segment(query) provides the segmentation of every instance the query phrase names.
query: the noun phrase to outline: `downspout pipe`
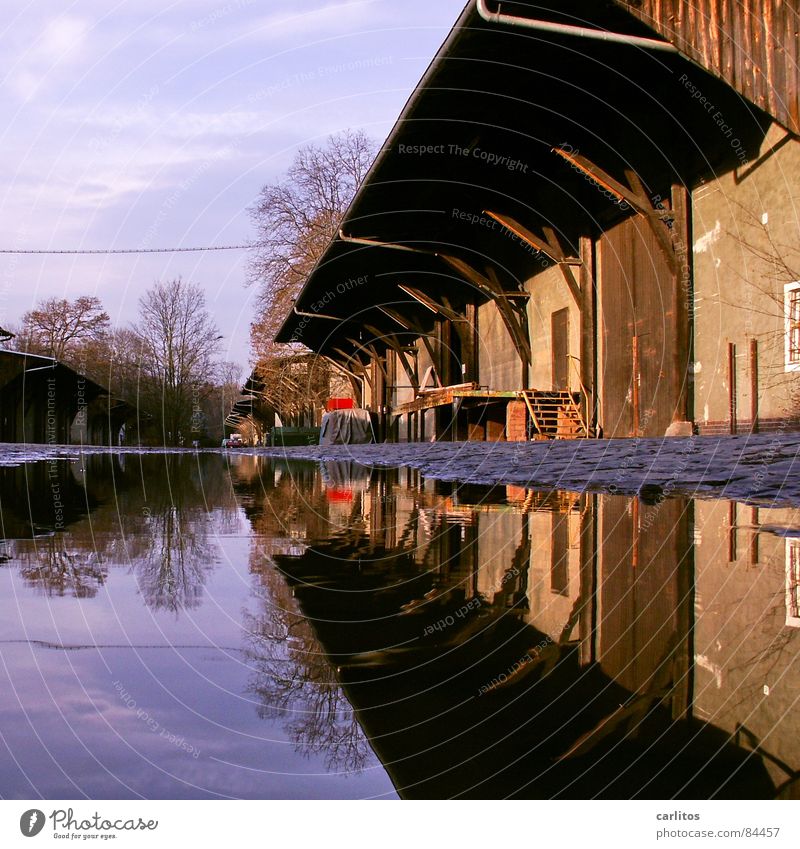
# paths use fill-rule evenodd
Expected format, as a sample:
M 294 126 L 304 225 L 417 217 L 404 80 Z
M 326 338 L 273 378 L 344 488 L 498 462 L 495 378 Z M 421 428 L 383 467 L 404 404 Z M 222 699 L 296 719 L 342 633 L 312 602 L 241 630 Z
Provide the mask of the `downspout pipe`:
M 483 20 L 490 23 L 521 27 L 550 33 L 580 37 L 613 43 L 672 53 L 678 53 L 677 48 L 669 42 L 651 38 L 612 32 L 580 26 L 561 24 L 553 22 L 504 14 L 499 11 L 500 5 L 497 12 L 490 11 L 485 0 L 477 0 L 477 11 Z
M 293 312 L 296 316 L 330 320 L 340 322 L 346 321 L 346 318 L 339 317 L 320 313 L 311 313 L 300 310 L 295 306 L 293 306 Z

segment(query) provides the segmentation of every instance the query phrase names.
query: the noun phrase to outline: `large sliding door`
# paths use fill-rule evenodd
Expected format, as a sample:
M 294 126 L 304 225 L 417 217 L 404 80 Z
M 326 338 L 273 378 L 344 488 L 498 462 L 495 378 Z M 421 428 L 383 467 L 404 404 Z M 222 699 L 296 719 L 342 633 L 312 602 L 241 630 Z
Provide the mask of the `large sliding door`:
M 649 223 L 640 216 L 632 216 L 607 231 L 599 238 L 600 323 L 601 345 L 601 420 L 605 437 L 662 436 L 673 420 L 678 401 L 673 376 L 677 343 L 674 334 L 674 276 Z

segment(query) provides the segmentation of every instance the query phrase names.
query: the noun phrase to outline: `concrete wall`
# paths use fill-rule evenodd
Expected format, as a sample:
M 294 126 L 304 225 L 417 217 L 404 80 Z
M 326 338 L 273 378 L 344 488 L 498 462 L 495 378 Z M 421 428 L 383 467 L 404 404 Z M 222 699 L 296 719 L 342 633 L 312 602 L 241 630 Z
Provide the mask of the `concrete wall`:
M 695 341 L 694 418 L 707 431 L 723 429 L 729 420 L 729 342 L 736 345 L 736 400 L 740 425 L 749 429 L 752 401 L 750 359 L 750 343 L 754 340 L 758 343 L 759 411 L 762 419 L 779 419 L 797 414 L 800 371 L 787 371 L 785 359 L 784 285 L 800 279 L 797 200 L 800 189 L 800 141 L 789 140 L 770 155 L 770 150 L 785 139 L 785 131 L 775 124 L 766 137 L 758 158 L 733 173 L 696 188 L 692 193 L 695 306 Z
M 479 360 L 479 383 L 494 391 L 515 390 L 521 388 L 521 361 L 504 323 L 494 302 L 490 301 L 480 306 L 478 310 Z
M 569 309 L 569 354 L 578 358 L 580 351 L 580 314 L 576 303 L 570 294 L 562 273 L 557 267 L 552 266 L 526 281 L 525 288 L 531 295 L 528 305 L 528 315 L 532 352 L 532 363 L 528 387 L 543 390 L 552 390 L 552 358 L 551 339 L 552 327 L 551 322 L 553 313 L 565 308 Z M 572 361 L 568 372 L 571 390 L 577 392 L 580 388 L 578 378 L 577 361 Z

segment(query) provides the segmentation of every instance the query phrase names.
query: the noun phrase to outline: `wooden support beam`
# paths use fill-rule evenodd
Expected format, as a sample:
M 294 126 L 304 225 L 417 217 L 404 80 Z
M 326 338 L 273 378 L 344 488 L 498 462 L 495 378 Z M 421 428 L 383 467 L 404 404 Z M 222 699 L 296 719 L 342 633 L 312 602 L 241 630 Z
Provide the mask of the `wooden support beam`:
M 384 306 L 378 305 L 376 308 L 394 321 L 406 330 L 413 330 L 407 319 L 403 318 L 399 312 Z
M 537 236 L 530 230 L 510 216 L 492 211 L 493 210 L 482 210 L 484 214 L 496 221 L 519 238 L 554 261 L 559 260 L 551 254 L 551 249 L 548 243 L 543 239 Z
M 353 371 L 347 368 L 340 362 L 336 358 L 329 355 L 322 355 L 332 366 L 343 374 L 351 378 L 359 379 L 363 378 L 363 374 L 360 375 Z
M 468 320 L 455 309 L 451 307 L 444 297 L 439 302 L 431 296 L 414 287 L 408 286 L 404 284 L 399 284 L 399 288 L 406 292 L 428 308 L 443 316 L 452 322 L 464 322 Z
M 693 296 L 693 285 L 691 221 L 691 198 L 688 190 L 684 184 L 674 184 L 671 189 L 672 222 L 671 239 L 675 264 L 675 281 L 673 307 L 674 313 L 675 362 L 673 366 L 675 385 L 676 410 L 673 421 L 690 422 L 693 407 L 692 388 L 689 377 L 693 362 L 693 315 L 691 307 Z
M 417 289 L 403 284 L 398 284 L 398 288 L 405 292 L 433 313 L 436 314 L 440 311 L 435 301 L 424 293 Z
M 674 273 L 679 273 L 670 231 L 672 217 L 664 207 L 654 207 L 652 202 L 639 177 L 632 169 L 626 169 L 625 175 L 630 185 L 624 185 L 582 154 L 556 147 L 551 151 L 564 159 L 574 168 L 582 172 L 598 185 L 628 205 L 647 219 L 663 253 Z
M 585 395 L 584 417 L 589 433 L 597 433 L 598 421 L 597 386 L 597 352 L 595 323 L 596 319 L 596 260 L 594 239 L 590 236 L 582 236 L 580 240 L 580 252 L 582 259 L 580 288 L 582 300 L 580 314 L 581 335 L 580 340 L 580 376 Z
M 332 350 L 337 353 L 343 358 L 344 362 L 353 363 L 357 363 L 358 367 L 354 366 L 354 370 L 362 376 L 371 387 L 372 385 L 371 377 L 366 367 L 357 354 L 349 354 L 342 349 L 337 347 L 333 347 Z
M 434 351 L 428 333 L 419 322 L 412 316 L 406 316 L 402 315 L 396 310 L 382 306 L 379 309 L 402 326 L 418 337 L 422 342 L 431 360 L 434 361 Z
M 349 382 L 354 393 L 356 404 L 361 405 L 363 401 L 363 387 L 361 383 L 362 378 L 366 378 L 363 374 L 360 376 L 346 368 L 333 357 L 326 355 L 325 358 L 331 365 L 345 375 Z
M 527 322 L 522 319 L 499 285 L 460 258 L 445 254 L 438 254 L 442 259 L 461 276 L 469 282 L 486 297 L 494 301 L 518 353 L 524 365 L 531 364 L 531 349 L 527 331 Z
M 553 228 L 545 226 L 543 230 L 544 238 L 537 237 L 533 232 L 517 221 L 509 216 L 485 210 L 485 214 L 495 220 L 518 237 L 545 255 L 558 265 L 561 270 L 571 295 L 580 308 L 581 302 L 580 288 L 572 270 L 571 266 L 580 266 L 581 262 L 580 258 L 567 256 Z
M 554 229 L 548 226 L 542 228 L 546 239 L 551 248 L 552 253 L 558 257 L 558 263 L 563 275 L 568 288 L 577 306 L 580 308 L 582 304 L 581 293 L 580 287 L 574 275 L 571 267 L 566 261 L 565 255 Z
M 409 381 L 416 392 L 419 386 L 416 368 L 410 364 L 407 358 L 407 352 L 396 340 L 391 334 L 382 333 L 379 329 L 370 324 L 365 324 L 364 328 L 389 346 L 397 355 Z
M 385 365 L 382 361 L 383 359 L 375 347 L 373 343 L 362 343 L 351 337 L 345 337 L 346 341 L 350 342 L 356 349 L 363 351 L 368 355 L 373 362 L 377 364 L 384 378 L 389 379 Z
M 626 202 L 635 209 L 639 210 L 642 205 L 642 198 L 636 195 L 632 189 L 618 181 L 586 157 L 576 151 L 568 151 L 559 147 L 553 147 L 552 152 L 561 157 L 577 170 L 585 174 L 594 182 L 622 201 Z

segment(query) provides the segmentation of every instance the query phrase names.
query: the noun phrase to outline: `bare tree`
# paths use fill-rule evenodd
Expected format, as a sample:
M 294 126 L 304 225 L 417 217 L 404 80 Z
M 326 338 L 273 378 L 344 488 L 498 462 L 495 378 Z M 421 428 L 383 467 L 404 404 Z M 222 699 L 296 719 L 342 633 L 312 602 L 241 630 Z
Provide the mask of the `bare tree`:
M 231 361 L 222 361 L 216 364 L 214 384 L 210 393 L 201 402 L 205 434 L 211 441 L 218 443 L 225 431 L 224 421 L 231 410 L 232 405 L 241 398 L 242 369 L 239 364 Z
M 250 280 L 259 286 L 259 316 L 251 326 L 251 340 L 257 359 L 268 351 L 273 338 L 294 297 L 335 233 L 348 206 L 374 158 L 376 146 L 362 131 L 349 130 L 331 136 L 321 145 L 307 145 L 299 150 L 283 182 L 265 185 L 250 212 L 257 234 L 257 249 L 250 263 Z
M 217 327 L 205 306 L 205 296 L 201 289 L 180 279 L 155 284 L 139 300 L 139 320 L 134 327 L 137 339 L 140 368 L 139 404 L 160 422 L 162 438 L 165 444 L 179 444 L 189 438 L 193 427 L 192 418 L 211 390 L 215 369 L 215 357 L 221 338 Z
M 92 296 L 81 296 L 72 301 L 66 299 L 50 298 L 42 301 L 33 309 L 24 314 L 17 344 L 18 348 L 33 353 L 47 354 L 61 361 L 75 354 L 76 348 L 85 343 L 102 339 L 108 332 L 110 320 L 99 298 Z

